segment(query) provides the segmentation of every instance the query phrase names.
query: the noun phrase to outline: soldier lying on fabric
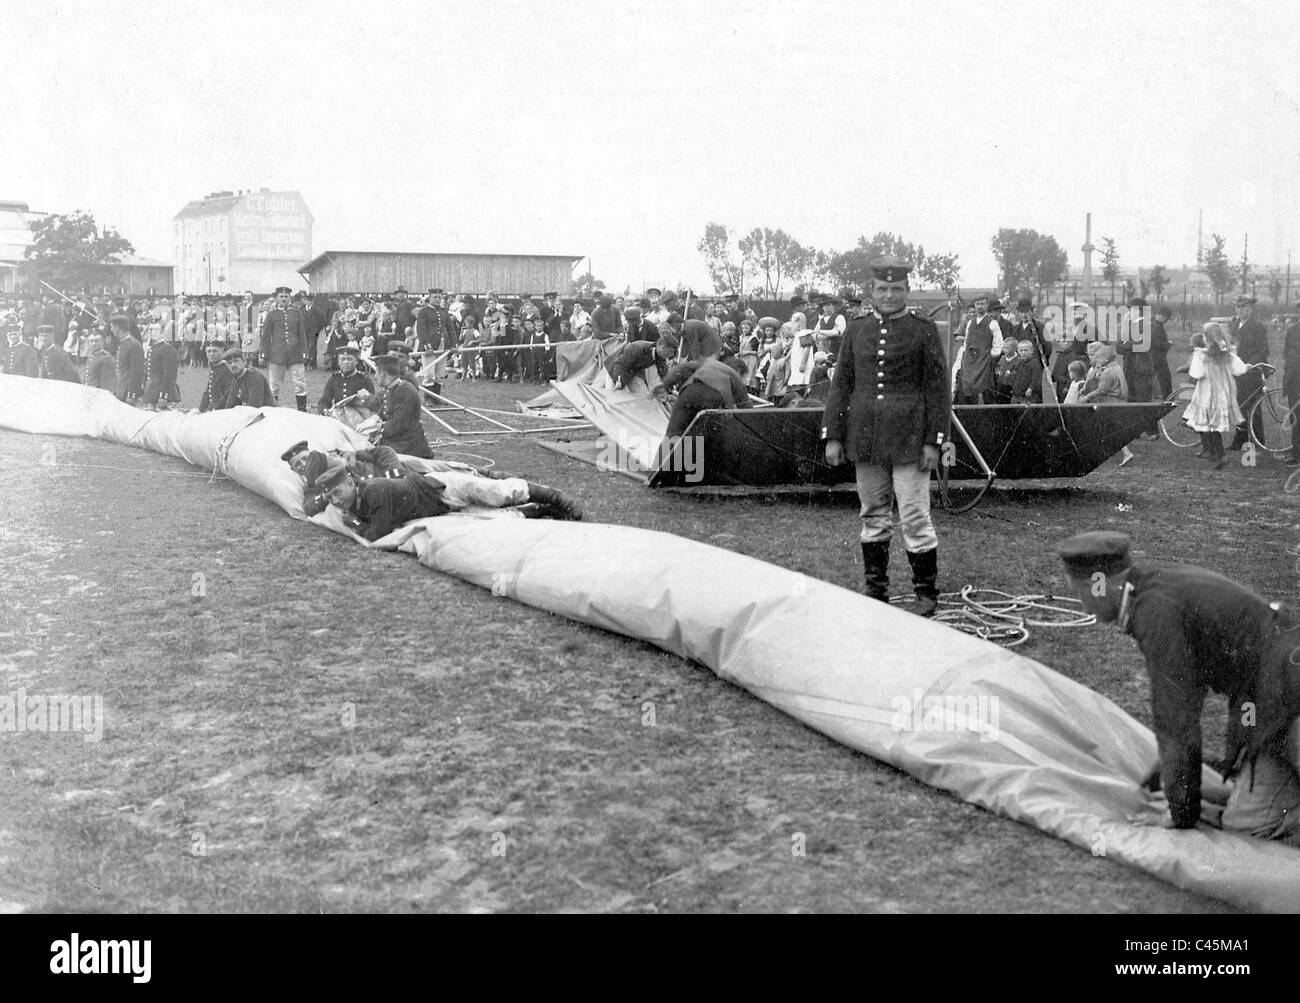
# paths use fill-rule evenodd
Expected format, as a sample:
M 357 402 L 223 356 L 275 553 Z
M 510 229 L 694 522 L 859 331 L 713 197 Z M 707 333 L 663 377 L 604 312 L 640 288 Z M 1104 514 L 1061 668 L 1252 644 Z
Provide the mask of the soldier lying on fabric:
M 1143 785 L 1149 790 L 1165 790 L 1169 809 L 1161 824 L 1171 828 L 1194 828 L 1202 819 L 1202 752 L 1201 715 L 1207 688 L 1229 696 L 1229 709 L 1224 776 L 1235 779 L 1221 817 L 1222 828 L 1300 844 L 1300 664 L 1300 622 L 1277 602 L 1272 603 L 1223 576 L 1199 567 L 1130 561 L 1128 536 L 1113 532 L 1091 532 L 1073 536 L 1057 547 L 1073 589 L 1098 621 L 1115 622 L 1136 640 L 1148 664 L 1159 760 Z
M 329 504 L 342 512 L 345 524 L 357 534 L 372 542 L 385 536 L 404 524 L 418 519 L 443 515 L 475 506 L 490 508 L 513 508 L 526 517 L 580 520 L 583 514 L 577 502 L 556 489 L 515 478 L 495 479 L 476 474 L 451 471 L 419 475 L 407 473 L 399 477 L 357 478 L 343 461 L 335 461 L 313 480 L 314 487 L 325 492 Z

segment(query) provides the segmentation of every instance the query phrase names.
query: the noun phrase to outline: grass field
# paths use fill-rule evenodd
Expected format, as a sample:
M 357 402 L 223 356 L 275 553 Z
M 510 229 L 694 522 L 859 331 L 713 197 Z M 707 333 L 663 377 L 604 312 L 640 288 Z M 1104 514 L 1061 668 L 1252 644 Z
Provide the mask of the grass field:
M 702 668 L 648 646 L 559 619 L 291 519 L 252 493 L 172 459 L 110 444 L 0 432 L 0 556 L 6 587 L 0 623 L 0 692 L 102 694 L 107 715 L 102 742 L 67 734 L 0 733 L 0 909 L 166 911 L 1012 911 L 1201 912 L 1226 908 L 964 803 L 826 739 Z M 1128 468 L 1111 461 L 1081 482 L 996 488 L 968 515 L 939 514 L 941 585 L 1049 593 L 1063 586 L 1052 544 L 1084 528 L 1120 528 L 1134 535 L 1138 556 L 1204 563 L 1269 596 L 1292 597 L 1300 522 L 1279 464 L 1209 470 L 1164 442 L 1139 442 Z M 580 496 L 591 520 L 677 532 L 855 589 L 860 585 L 855 499 L 714 499 L 659 493 L 548 452 L 522 436 L 456 441 L 426 425 L 440 455 L 474 453 Z M 1106 694 L 1142 721 L 1150 721 L 1145 670 L 1134 644 L 1110 626 L 1034 633 L 1022 652 Z M 451 383 L 458 400 L 506 409 L 538 388 Z M 1213 699 L 1205 717 L 1210 757 L 1218 757 L 1224 705 Z M 186 402 L 198 400 L 204 370 L 182 371 Z M 895 542 L 895 590 L 906 587 L 905 558 Z M 791 856 L 794 832 L 806 834 L 807 856 Z M 655 727 L 642 725 L 643 702 L 656 704 Z M 310 373 L 313 401 L 324 377 Z

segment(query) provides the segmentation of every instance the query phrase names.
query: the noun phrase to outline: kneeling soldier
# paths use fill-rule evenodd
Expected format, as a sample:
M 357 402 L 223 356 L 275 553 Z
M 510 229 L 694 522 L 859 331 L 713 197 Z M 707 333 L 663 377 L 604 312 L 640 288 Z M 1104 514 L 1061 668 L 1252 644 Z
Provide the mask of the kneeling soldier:
M 1229 714 L 1223 775 L 1236 778 L 1222 815 L 1222 827 L 1262 838 L 1300 842 L 1300 647 L 1300 623 L 1290 612 L 1220 575 L 1199 567 L 1154 563 L 1131 563 L 1128 536 L 1113 532 L 1089 532 L 1069 538 L 1058 547 L 1073 589 L 1098 621 L 1115 622 L 1135 639 L 1148 664 L 1159 760 L 1143 784 L 1148 790 L 1164 790 L 1169 805 L 1164 827 L 1194 828 L 1201 819 L 1202 771 L 1201 715 L 1207 687 L 1229 697 Z

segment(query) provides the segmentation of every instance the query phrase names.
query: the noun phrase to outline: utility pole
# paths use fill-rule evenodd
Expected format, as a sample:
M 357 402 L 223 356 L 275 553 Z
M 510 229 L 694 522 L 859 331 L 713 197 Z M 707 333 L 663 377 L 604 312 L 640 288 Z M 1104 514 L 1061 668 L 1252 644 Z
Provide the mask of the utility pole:
M 1248 273 L 1248 233 L 1244 235 L 1243 250 L 1243 254 L 1241 262 L 1241 291 L 1242 295 L 1247 295 Z
M 1092 252 L 1096 249 L 1091 240 L 1091 213 L 1086 213 L 1086 228 L 1085 243 L 1081 249 L 1084 255 L 1083 278 L 1083 293 L 1085 297 L 1090 297 L 1092 292 Z

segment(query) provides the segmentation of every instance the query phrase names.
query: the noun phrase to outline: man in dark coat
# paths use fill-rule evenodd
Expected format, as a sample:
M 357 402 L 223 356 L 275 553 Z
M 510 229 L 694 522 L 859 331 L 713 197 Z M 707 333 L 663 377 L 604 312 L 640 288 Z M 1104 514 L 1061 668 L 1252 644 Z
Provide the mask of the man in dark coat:
M 87 338 L 88 355 L 85 367 L 84 386 L 106 390 L 110 393 L 116 393 L 116 362 L 112 355 L 105 349 L 103 335 L 94 330 Z
M 408 293 L 404 286 L 399 285 L 394 294 L 393 312 L 397 338 L 403 338 L 407 330 L 415 325 L 416 309 L 416 304 L 408 298 Z
M 544 303 L 539 309 L 544 331 L 550 343 L 554 344 L 560 340 L 561 323 L 563 319 L 559 299 L 559 292 L 545 292 Z
M 827 463 L 834 467 L 846 461 L 855 463 L 862 522 L 861 540 L 867 596 L 887 603 L 889 550 L 892 533 L 891 503 L 897 499 L 902 534 L 911 567 L 919 614 L 932 615 L 937 606 L 937 537 L 930 515 L 929 480 L 937 466 L 950 421 L 950 376 L 937 329 L 931 321 L 907 311 L 909 262 L 889 256 L 873 264 L 873 298 L 878 312 L 850 324 L 842 343 L 825 408 L 823 433 Z
M 1166 326 L 1173 313 L 1168 306 L 1159 306 L 1152 322 L 1149 353 L 1152 361 L 1153 381 L 1157 400 L 1166 400 L 1172 392 L 1172 376 L 1168 361 L 1168 352 L 1170 348 L 1170 341 Z
M 222 347 L 216 343 L 208 343 L 205 348 L 210 373 L 198 408 L 200 412 L 226 408 L 232 376 L 230 368 L 222 359 Z
M 145 377 L 145 360 L 143 347 L 130 332 L 130 317 L 125 314 L 114 314 L 110 321 L 110 326 L 118 341 L 118 349 L 116 354 L 117 374 L 116 394 L 119 400 L 135 405 L 143 394 Z
M 315 487 L 326 492 L 329 504 L 341 510 L 345 524 L 364 539 L 373 542 L 405 524 L 418 519 L 444 515 L 472 505 L 499 508 L 517 508 L 527 517 L 580 520 L 583 512 L 577 502 L 558 490 L 518 478 L 495 479 L 467 473 L 441 472 L 434 475 L 407 475 L 359 480 L 343 461 L 335 461 L 313 480 Z
M 1122 360 L 1123 371 L 1128 390 L 1128 401 L 1135 403 L 1147 403 L 1151 401 L 1154 384 L 1154 372 L 1151 353 L 1151 331 L 1147 329 L 1145 315 L 1149 305 L 1144 297 L 1136 296 L 1129 299 L 1128 340 L 1120 340 L 1115 347 Z M 1153 439 L 1158 438 L 1159 432 L 1158 420 L 1154 418 L 1142 434 L 1144 438 Z
M 307 411 L 307 394 L 305 378 L 305 363 L 307 348 L 306 324 L 301 311 L 291 305 L 291 290 L 286 285 L 276 288 L 276 306 L 265 315 L 261 331 L 261 352 L 267 361 L 272 399 L 278 405 L 280 387 L 287 376 L 292 380 L 297 409 Z
M 162 330 L 156 326 L 146 354 L 146 378 L 143 400 L 147 408 L 165 410 L 172 405 L 181 403 L 181 396 L 177 381 L 178 371 L 178 354 L 172 344 L 164 340 Z
M 55 343 L 55 328 L 50 325 L 41 325 L 38 330 L 39 342 L 38 350 L 39 360 L 39 376 L 44 379 L 58 380 L 79 384 L 83 381 L 80 373 L 65 351 Z
M 8 347 L 5 351 L 0 368 L 5 374 L 39 378 L 39 360 L 36 350 L 22 340 L 24 330 L 19 324 L 8 327 L 7 333 Z
M 379 416 L 383 423 L 377 443 L 388 446 L 400 453 L 421 458 L 432 458 L 433 454 L 421 424 L 421 392 L 401 375 L 403 361 L 399 355 L 385 355 L 372 360 L 376 366 L 376 382 L 382 394 L 379 404 Z
M 671 450 L 674 441 L 684 433 L 696 416 L 703 410 L 749 408 L 752 404 L 740 374 L 732 365 L 712 358 L 682 362 L 669 371 L 660 388 L 666 394 L 680 386 L 681 390 L 674 401 L 663 443 L 664 451 Z M 738 366 L 739 357 L 732 357 Z
M 1253 317 L 1255 299 L 1242 295 L 1236 299 L 1236 316 L 1229 326 L 1229 337 L 1237 347 L 1237 356 L 1248 366 L 1268 362 L 1269 350 L 1267 331 L 1263 323 Z M 1237 378 L 1237 399 L 1244 418 L 1249 420 L 1246 401 L 1262 387 L 1264 378 L 1258 369 L 1252 369 Z M 1245 421 L 1236 431 L 1231 449 L 1241 449 L 1248 436 Z M 1264 441 L 1263 416 L 1256 412 L 1254 425 L 1256 436 L 1260 441 Z
M 267 378 L 258 370 L 249 366 L 243 353 L 238 349 L 229 349 L 223 357 L 231 373 L 231 378 L 227 391 L 225 403 L 221 406 L 227 408 L 246 406 L 258 408 L 274 405 L 274 401 Z
M 650 391 L 644 373 L 653 366 L 662 381 L 667 371 L 667 363 L 677 357 L 678 344 L 672 339 L 664 337 L 654 341 L 644 340 L 630 342 L 610 354 L 605 363 L 605 367 L 612 381 L 615 390 L 630 389 Z
M 415 316 L 416 351 L 423 352 L 431 349 L 444 350 L 454 347 L 458 340 L 458 332 L 454 320 L 446 308 L 444 291 L 439 288 L 430 288 L 427 301 L 418 311 Z
M 1219 767 L 1226 778 L 1236 777 L 1222 814 L 1221 827 L 1262 838 L 1300 843 L 1300 623 L 1290 609 L 1260 596 L 1221 575 L 1199 567 L 1131 561 L 1128 536 L 1112 532 L 1088 532 L 1067 539 L 1058 548 L 1074 591 L 1099 621 L 1116 623 L 1136 640 L 1148 666 L 1159 759 L 1142 786 L 1165 794 L 1169 809 L 1161 824 L 1170 828 L 1195 828 L 1202 819 L 1202 711 L 1207 688 L 1229 697 L 1225 756 Z

